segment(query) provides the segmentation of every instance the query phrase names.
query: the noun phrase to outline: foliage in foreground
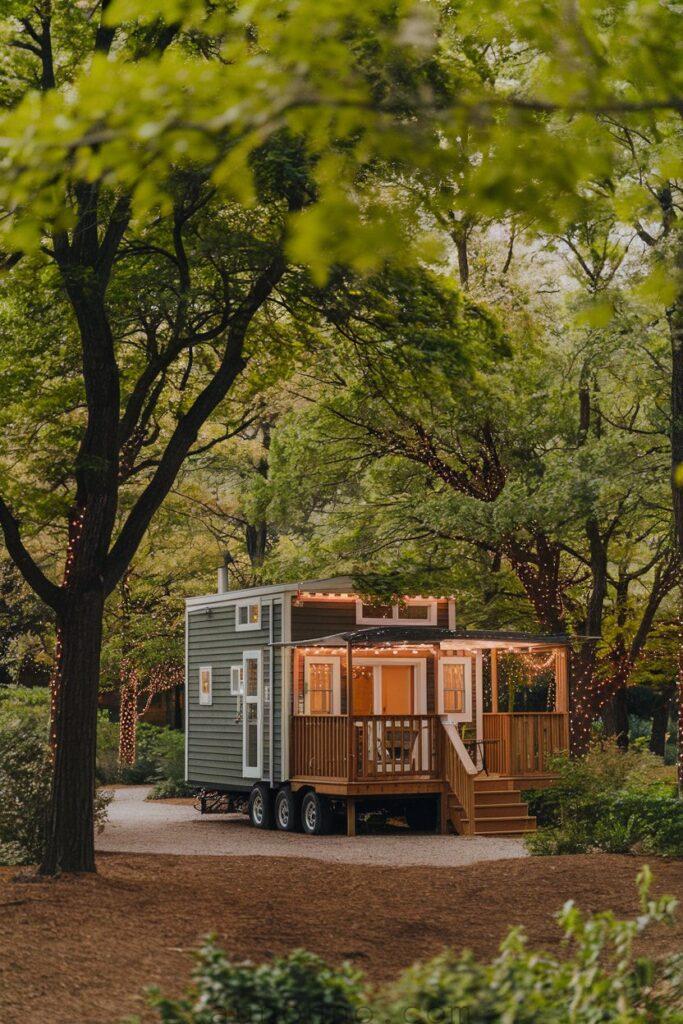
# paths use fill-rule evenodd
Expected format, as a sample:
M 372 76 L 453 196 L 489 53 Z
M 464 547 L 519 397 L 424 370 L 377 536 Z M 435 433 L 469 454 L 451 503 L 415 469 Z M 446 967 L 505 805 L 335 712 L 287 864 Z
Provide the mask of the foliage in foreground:
M 597 850 L 612 853 L 627 853 L 639 850 L 664 856 L 683 856 L 683 801 L 677 798 L 675 787 L 661 759 L 642 749 L 620 750 L 615 742 L 600 740 L 593 744 L 584 760 L 561 756 L 553 760 L 552 767 L 558 774 L 557 782 L 548 789 L 531 794 L 529 811 L 537 816 L 540 828 L 526 838 L 528 850 L 537 855 L 573 854 Z
M 529 948 L 523 931 L 512 928 L 492 963 L 479 963 L 471 953 L 446 952 L 425 964 L 416 964 L 402 974 L 395 984 L 375 993 L 364 981 L 361 974 L 347 965 L 333 970 L 318 957 L 300 950 L 266 964 L 232 963 L 211 940 L 198 953 L 193 986 L 178 1000 L 165 998 L 155 989 L 149 998 L 163 1024 L 214 1024 L 231 1021 L 265 1024 L 341 1024 L 355 1020 L 383 1024 L 459 1021 L 478 1024 L 500 1021 L 530 1024 L 540 1021 L 574 1024 L 596 1021 L 627 1024 L 680 1022 L 683 1018 L 683 964 L 680 957 L 659 962 L 634 955 L 633 940 L 655 922 L 671 921 L 677 903 L 672 897 L 649 898 L 651 874 L 646 866 L 638 876 L 642 913 L 633 920 L 618 920 L 611 911 L 586 917 L 569 901 L 557 916 L 570 952 L 562 959 Z

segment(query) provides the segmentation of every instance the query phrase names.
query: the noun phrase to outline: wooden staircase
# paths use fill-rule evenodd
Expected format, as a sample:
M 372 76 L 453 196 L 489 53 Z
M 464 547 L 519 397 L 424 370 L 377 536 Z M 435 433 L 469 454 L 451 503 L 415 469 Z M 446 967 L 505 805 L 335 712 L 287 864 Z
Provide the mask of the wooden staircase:
M 536 818 L 528 814 L 528 806 L 521 798 L 512 778 L 501 776 L 478 775 L 473 778 L 474 794 L 474 810 L 472 822 L 457 797 L 451 790 L 448 796 L 448 817 L 452 827 L 457 834 L 492 835 L 497 836 L 522 834 L 536 829 Z

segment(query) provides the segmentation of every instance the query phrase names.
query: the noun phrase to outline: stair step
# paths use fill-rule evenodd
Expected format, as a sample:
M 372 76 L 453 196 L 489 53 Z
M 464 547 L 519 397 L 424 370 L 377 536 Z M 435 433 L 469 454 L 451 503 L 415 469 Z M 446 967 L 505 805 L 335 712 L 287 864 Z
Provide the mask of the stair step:
M 507 828 L 509 829 L 492 830 L 486 830 L 485 832 L 475 829 L 474 836 L 499 837 L 511 837 L 509 838 L 520 837 L 536 830 L 534 828 L 514 829 Z
M 475 805 L 475 819 L 484 818 L 497 818 L 501 817 L 520 818 L 525 818 L 529 817 L 528 810 L 528 805 L 520 801 L 514 804 L 506 803 Z
M 536 821 L 535 817 L 528 816 L 524 817 L 501 817 L 491 818 L 475 818 L 475 834 L 492 834 L 519 833 L 523 832 L 534 831 L 536 827 Z
M 495 790 L 475 790 L 475 803 L 477 807 L 486 805 L 497 804 L 517 804 L 522 802 L 519 791 L 512 789 L 499 789 Z
M 474 780 L 474 784 L 475 792 L 481 792 L 493 790 L 501 791 L 502 790 L 508 791 L 513 790 L 513 779 L 497 777 L 492 778 L 477 776 Z

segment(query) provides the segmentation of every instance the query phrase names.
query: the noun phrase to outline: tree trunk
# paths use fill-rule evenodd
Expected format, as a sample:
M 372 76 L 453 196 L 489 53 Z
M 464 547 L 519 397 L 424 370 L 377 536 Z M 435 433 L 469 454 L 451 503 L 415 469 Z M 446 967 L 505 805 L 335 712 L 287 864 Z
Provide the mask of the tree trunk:
M 590 642 L 579 644 L 569 652 L 569 683 L 570 705 L 569 723 L 570 731 L 570 753 L 575 756 L 582 756 L 588 751 L 592 735 L 592 727 L 595 714 L 595 697 L 593 683 L 595 660 L 594 645 Z
M 177 730 L 184 730 L 184 721 L 182 701 L 182 691 L 180 686 L 175 686 L 173 693 L 173 702 L 174 708 L 173 727 Z
M 670 334 L 672 365 L 672 376 L 670 409 L 671 417 L 671 456 L 673 519 L 675 536 L 679 557 L 683 552 L 683 484 L 679 483 L 677 475 L 683 465 L 683 292 L 681 292 L 667 312 Z M 678 254 L 678 270 L 683 273 L 683 245 Z
M 663 758 L 665 756 L 666 740 L 666 735 L 671 704 L 672 692 L 668 691 L 661 695 L 662 699 L 657 704 L 653 712 L 652 727 L 649 745 L 650 751 Z
M 122 668 L 123 683 L 119 692 L 119 762 L 121 766 L 135 764 L 137 748 L 138 696 L 138 679 L 136 670 L 127 663 Z
M 620 685 L 616 690 L 606 706 L 603 716 L 607 735 L 615 738 L 619 748 L 628 749 L 629 741 L 629 722 L 627 706 L 627 689 L 626 685 Z
M 245 537 L 247 552 L 252 568 L 258 569 L 262 567 L 265 559 L 268 545 L 268 523 L 261 521 L 256 524 L 247 524 L 245 532 Z
M 97 711 L 104 596 L 100 590 L 68 598 L 58 617 L 58 633 L 60 644 L 53 687 L 51 733 L 53 741 L 54 761 L 50 809 L 46 830 L 46 840 L 41 872 L 52 875 L 61 871 L 88 872 L 95 870 L 94 840 L 94 811 Z

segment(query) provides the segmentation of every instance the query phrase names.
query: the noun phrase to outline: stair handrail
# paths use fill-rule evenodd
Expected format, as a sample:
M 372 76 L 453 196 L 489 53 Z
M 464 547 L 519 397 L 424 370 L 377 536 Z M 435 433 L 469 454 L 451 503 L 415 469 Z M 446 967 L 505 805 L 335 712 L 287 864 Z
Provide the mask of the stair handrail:
M 446 780 L 463 809 L 464 815 L 467 820 L 464 826 L 464 832 L 468 834 L 474 834 L 475 799 L 474 794 L 474 777 L 479 773 L 464 744 L 456 727 L 446 718 L 441 718 L 443 729 L 448 742 L 444 754 L 444 771 Z

